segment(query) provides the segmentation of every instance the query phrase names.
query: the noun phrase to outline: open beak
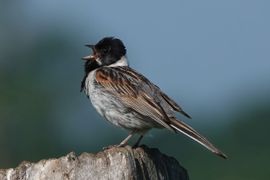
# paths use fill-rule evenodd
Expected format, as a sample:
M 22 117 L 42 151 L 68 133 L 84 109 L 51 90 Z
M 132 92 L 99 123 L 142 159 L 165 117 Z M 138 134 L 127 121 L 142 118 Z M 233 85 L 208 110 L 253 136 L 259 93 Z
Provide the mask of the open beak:
M 90 48 L 93 49 L 94 49 L 95 45 L 86 44 L 85 46 Z
M 87 44 L 84 46 L 91 48 L 93 50 L 93 54 L 91 55 L 87 55 L 89 56 L 82 57 L 82 60 L 87 60 L 85 61 L 92 60 L 96 60 L 97 58 L 95 54 L 95 45 L 91 45 Z
M 88 61 L 89 60 L 95 60 L 97 58 L 93 55 L 91 55 L 83 57 L 80 59 Z

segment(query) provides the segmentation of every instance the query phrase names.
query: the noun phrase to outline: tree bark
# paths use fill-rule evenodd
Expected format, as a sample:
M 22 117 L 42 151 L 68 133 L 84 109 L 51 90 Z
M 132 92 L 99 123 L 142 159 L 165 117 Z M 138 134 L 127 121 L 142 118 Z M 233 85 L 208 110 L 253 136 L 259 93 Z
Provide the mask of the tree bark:
M 129 146 L 125 147 L 113 147 L 97 153 L 97 154 L 86 153 L 76 156 L 74 152 L 72 152 L 64 156 L 57 159 L 52 159 L 42 160 L 36 163 L 26 162 L 22 162 L 17 168 L 4 169 L 0 170 L 0 180 L 49 180 L 51 179 L 56 180 L 96 180 L 94 179 L 103 180 L 119 180 L 123 179 L 140 180 L 172 180 L 188 180 L 188 175 L 186 170 L 182 167 L 179 164 L 176 159 L 160 153 L 158 149 L 149 148 L 144 145 L 134 149 Z

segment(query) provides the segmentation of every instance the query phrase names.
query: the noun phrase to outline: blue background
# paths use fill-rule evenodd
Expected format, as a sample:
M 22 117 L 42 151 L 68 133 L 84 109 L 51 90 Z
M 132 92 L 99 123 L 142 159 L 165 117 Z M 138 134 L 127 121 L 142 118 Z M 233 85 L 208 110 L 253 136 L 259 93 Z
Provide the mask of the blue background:
M 222 1 L 207 0 L 203 1 L 126 1 L 122 0 L 110 1 L 51 1 L 29 1 L 0 1 L 0 153 L 0 168 L 15 167 L 23 160 L 36 161 L 44 158 L 61 156 L 71 151 L 78 153 L 86 151 L 95 152 L 110 144 L 117 144 L 126 136 L 126 132 L 110 125 L 97 114 L 84 94 L 79 92 L 81 80 L 83 76 L 83 63 L 80 58 L 90 53 L 83 45 L 87 43 L 95 43 L 105 36 L 114 36 L 122 39 L 128 49 L 128 58 L 132 67 L 145 75 L 179 103 L 194 118 L 190 120 L 180 117 L 208 137 L 229 156 L 229 160 L 225 161 L 213 156 L 201 147 L 180 135 L 175 135 L 165 131 L 155 130 L 150 132 L 142 142 L 151 147 L 158 147 L 162 152 L 175 157 L 189 172 L 191 179 L 264 179 L 270 176 L 267 167 L 270 147 L 268 130 L 270 117 L 270 21 L 269 1 L 232 0 Z

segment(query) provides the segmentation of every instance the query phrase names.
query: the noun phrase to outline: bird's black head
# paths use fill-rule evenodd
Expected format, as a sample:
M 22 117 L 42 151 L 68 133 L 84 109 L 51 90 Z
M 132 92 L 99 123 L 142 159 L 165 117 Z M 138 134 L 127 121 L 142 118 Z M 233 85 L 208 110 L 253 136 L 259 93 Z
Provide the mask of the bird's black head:
M 100 66 L 106 66 L 114 63 L 119 60 L 124 56 L 126 55 L 126 49 L 124 45 L 121 40 L 116 38 L 110 37 L 106 37 L 101 40 L 95 45 L 86 45 L 86 46 L 91 48 L 93 52 L 93 54 L 85 57 L 83 59 L 87 61 L 94 61 Z M 86 61 L 86 64 L 89 64 L 89 62 L 87 63 Z
M 84 66 L 85 68 L 85 74 L 83 79 L 81 83 L 81 91 L 85 88 L 85 83 L 88 73 L 96 69 L 97 68 L 110 65 L 116 62 L 126 55 L 126 49 L 124 45 L 121 40 L 116 38 L 110 37 L 106 37 L 101 40 L 95 45 L 85 45 L 93 50 L 92 54 L 88 56 L 81 58 L 86 61 Z

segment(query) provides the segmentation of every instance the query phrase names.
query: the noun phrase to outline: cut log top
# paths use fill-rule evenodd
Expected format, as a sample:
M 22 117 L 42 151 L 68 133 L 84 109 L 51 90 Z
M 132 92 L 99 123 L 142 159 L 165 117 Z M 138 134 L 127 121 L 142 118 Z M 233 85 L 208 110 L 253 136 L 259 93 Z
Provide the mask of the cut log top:
M 176 159 L 160 153 L 158 149 L 150 148 L 146 146 L 141 146 L 134 149 L 129 146 L 125 147 L 115 147 L 99 152 L 96 154 L 86 153 L 76 156 L 74 152 L 72 152 L 64 156 L 57 159 L 52 159 L 42 160 L 36 163 L 26 162 L 22 162 L 17 168 L 4 169 L 0 170 L 0 180 L 47 180 L 51 179 L 56 180 L 93 180 L 97 179 L 102 180 L 119 180 L 124 179 L 140 180 L 144 179 L 149 180 L 156 180 L 160 179 L 165 180 L 188 180 L 188 176 L 186 170 L 182 167 L 179 164 Z

